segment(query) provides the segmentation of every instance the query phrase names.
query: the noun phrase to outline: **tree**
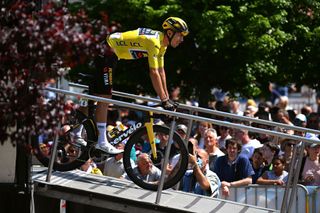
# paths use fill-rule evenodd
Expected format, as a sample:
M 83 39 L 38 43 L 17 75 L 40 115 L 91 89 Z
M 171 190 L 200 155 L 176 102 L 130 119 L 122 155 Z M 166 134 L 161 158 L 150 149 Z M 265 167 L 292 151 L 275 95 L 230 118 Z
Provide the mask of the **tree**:
M 263 94 L 267 88 L 269 81 L 285 85 L 294 82 L 316 87 L 319 79 L 318 65 L 319 50 L 318 46 L 319 34 L 319 2 L 314 0 L 308 1 L 273 0 L 269 1 L 256 0 L 252 1 L 235 0 L 227 1 L 222 0 L 208 1 L 199 0 L 187 1 L 172 0 L 168 1 L 130 0 L 117 0 L 99 1 L 89 0 L 72 6 L 75 10 L 83 7 L 90 8 L 89 16 L 94 18 L 98 11 L 107 11 L 111 20 L 122 23 L 121 31 L 142 27 L 148 27 L 161 30 L 161 21 L 170 16 L 179 16 L 187 21 L 191 32 L 182 46 L 176 49 L 167 51 L 166 64 L 167 74 L 171 83 L 181 85 L 187 98 L 194 90 L 204 104 L 210 95 L 210 88 L 215 87 L 221 88 L 234 94 L 239 93 L 244 96 L 253 97 Z M 128 62 L 123 62 L 125 66 L 117 72 L 116 83 L 128 86 L 127 89 L 133 91 L 134 85 L 141 84 L 150 88 L 150 83 L 136 78 L 132 73 L 138 73 L 145 69 L 145 63 L 134 66 Z M 127 64 L 130 64 L 129 70 Z
M 106 24 L 106 20 L 102 19 L 90 20 L 84 10 L 78 10 L 75 14 L 71 14 L 66 7 L 57 5 L 51 3 L 44 6 L 41 10 L 37 10 L 35 2 L 29 1 L 14 1 L 14 3 L 7 3 L 3 5 L 0 14 L 1 25 L 0 32 L 0 103 L 1 107 L 0 120 L 0 140 L 2 143 L 9 137 L 13 144 L 19 143 L 26 143 L 31 135 L 36 135 L 41 131 L 52 131 L 64 113 L 64 104 L 58 100 L 52 100 L 47 103 L 43 102 L 43 87 L 50 78 L 56 78 L 64 74 L 65 67 L 70 67 L 72 68 L 86 64 L 98 54 L 108 51 L 99 43 L 110 30 L 112 28 L 116 29 L 116 27 Z

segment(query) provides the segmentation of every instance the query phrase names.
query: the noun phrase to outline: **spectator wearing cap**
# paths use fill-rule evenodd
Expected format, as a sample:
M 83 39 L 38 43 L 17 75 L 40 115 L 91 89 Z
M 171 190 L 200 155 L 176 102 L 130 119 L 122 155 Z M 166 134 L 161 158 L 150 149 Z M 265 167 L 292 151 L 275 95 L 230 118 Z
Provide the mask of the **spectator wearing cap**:
M 294 120 L 294 125 L 302 127 L 306 127 L 307 123 L 307 117 L 303 114 L 300 114 L 296 115 L 296 116 Z
M 320 150 L 320 139 L 314 136 L 314 137 L 310 139 L 318 140 L 319 142 L 319 143 L 314 143 L 306 145 L 307 155 L 305 158 L 304 157 L 302 162 L 300 179 L 302 184 L 310 186 L 319 186 L 320 184 L 320 161 L 319 163 Z
M 183 124 L 179 124 L 178 126 L 177 124 L 176 130 L 177 132 L 183 140 L 185 140 L 187 135 L 187 126 L 186 126 Z
M 296 114 L 295 120 L 294 118 L 293 124 L 296 126 L 305 128 L 307 124 L 307 119 L 305 115 L 303 114 L 298 114 L 297 116 Z M 305 134 L 305 132 L 301 131 L 294 130 L 294 134 L 300 136 L 304 136 Z
M 258 110 L 258 108 L 256 102 L 252 99 L 248 99 L 246 104 L 246 108 L 244 109 L 246 109 L 243 115 L 250 117 L 254 117 L 254 115 Z

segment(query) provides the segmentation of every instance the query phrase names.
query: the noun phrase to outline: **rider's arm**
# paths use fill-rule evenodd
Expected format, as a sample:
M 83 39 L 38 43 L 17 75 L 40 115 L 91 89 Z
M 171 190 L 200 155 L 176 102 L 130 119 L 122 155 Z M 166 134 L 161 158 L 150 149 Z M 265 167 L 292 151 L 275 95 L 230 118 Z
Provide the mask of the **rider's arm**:
M 169 94 L 167 88 L 166 78 L 166 74 L 164 68 L 159 68 L 159 73 L 161 77 L 161 81 L 163 86 L 164 92 L 165 92 L 167 97 L 169 98 Z
M 162 77 L 163 79 L 163 74 L 160 74 L 159 69 L 155 68 L 150 68 L 150 70 L 149 74 L 152 81 L 153 86 L 157 94 L 161 100 L 165 100 L 168 99 L 166 88 L 163 87 L 163 82 Z M 164 77 L 165 79 L 165 74 Z M 165 81 L 164 83 L 166 83 Z M 164 70 L 163 71 L 164 73 Z

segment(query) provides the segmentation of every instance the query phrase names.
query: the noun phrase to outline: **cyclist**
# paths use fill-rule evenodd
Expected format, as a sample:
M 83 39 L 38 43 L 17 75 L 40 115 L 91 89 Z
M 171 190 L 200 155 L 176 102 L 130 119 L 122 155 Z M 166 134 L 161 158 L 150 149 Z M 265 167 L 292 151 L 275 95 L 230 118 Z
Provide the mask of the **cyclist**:
M 118 60 L 123 59 L 129 60 L 147 57 L 149 65 L 149 73 L 154 89 L 161 100 L 163 108 L 169 110 L 173 110 L 176 106 L 176 102 L 170 101 L 166 83 L 166 76 L 164 68 L 164 55 L 168 46 L 176 47 L 183 41 L 184 37 L 189 33 L 187 24 L 182 19 L 175 17 L 169 17 L 162 23 L 163 32 L 158 31 L 146 28 L 139 28 L 135 30 L 124 32 L 117 32 L 107 36 L 105 44 L 110 47 L 112 52 L 110 55 L 97 57 L 95 60 L 96 71 L 95 76 L 95 86 L 94 91 L 95 95 L 106 98 L 111 98 L 112 92 L 112 73 Z M 98 130 L 100 132 L 96 148 L 111 154 L 117 154 L 123 151 L 115 148 L 107 141 L 106 133 L 107 110 L 108 104 L 103 102 L 99 102 L 95 114 Z

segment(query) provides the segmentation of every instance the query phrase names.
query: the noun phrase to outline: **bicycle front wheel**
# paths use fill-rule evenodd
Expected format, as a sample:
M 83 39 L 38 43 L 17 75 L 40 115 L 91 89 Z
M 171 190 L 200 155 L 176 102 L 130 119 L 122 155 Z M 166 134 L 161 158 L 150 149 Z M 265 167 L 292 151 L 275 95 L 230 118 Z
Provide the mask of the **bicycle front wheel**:
M 164 160 L 165 153 L 169 143 L 169 136 L 170 128 L 157 125 L 153 125 L 154 136 L 156 140 L 157 154 L 157 158 L 153 156 L 148 139 L 148 135 L 146 127 L 140 128 L 130 137 L 125 146 L 124 155 L 123 159 L 125 170 L 129 179 L 139 186 L 145 189 L 156 191 L 160 182 L 160 178 Z M 188 152 L 186 146 L 180 136 L 175 131 L 174 133 L 170 151 L 168 164 L 166 169 L 165 180 L 163 187 L 164 190 L 175 186 L 181 179 L 185 173 L 188 163 Z

